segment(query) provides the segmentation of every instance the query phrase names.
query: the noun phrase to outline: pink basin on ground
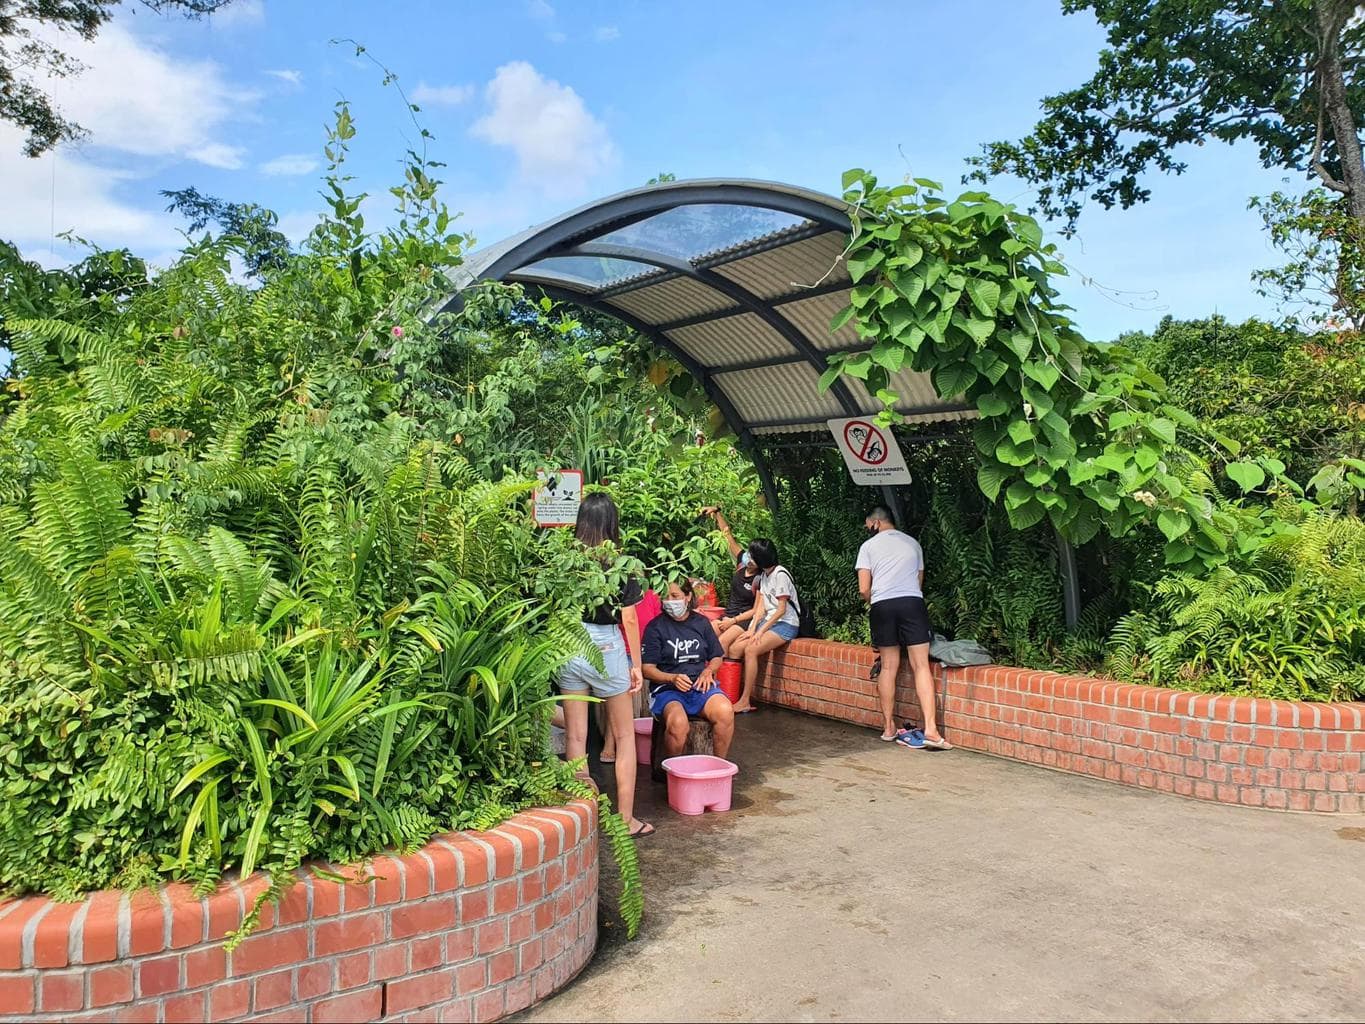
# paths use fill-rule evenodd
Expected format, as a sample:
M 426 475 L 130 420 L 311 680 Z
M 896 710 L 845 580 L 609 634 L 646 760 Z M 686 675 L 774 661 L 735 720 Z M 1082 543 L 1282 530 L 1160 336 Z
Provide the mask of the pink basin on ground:
M 634 726 L 637 761 L 638 765 L 649 765 L 651 761 L 651 754 L 653 721 L 652 717 L 634 718 Z
M 726 811 L 731 808 L 732 778 L 738 771 L 737 765 L 719 757 L 699 754 L 666 758 L 661 765 L 668 774 L 668 789 L 669 805 L 675 812 L 686 815 L 699 815 L 706 811 Z

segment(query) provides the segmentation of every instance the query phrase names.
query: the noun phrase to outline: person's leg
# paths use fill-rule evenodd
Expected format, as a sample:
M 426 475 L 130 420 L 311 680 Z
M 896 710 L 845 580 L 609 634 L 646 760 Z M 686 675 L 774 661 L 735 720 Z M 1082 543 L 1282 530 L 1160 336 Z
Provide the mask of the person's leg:
M 689 731 L 688 715 L 680 702 L 673 701 L 664 706 L 662 717 L 664 722 L 664 751 L 666 758 L 681 755 L 685 747 Z
M 603 738 L 603 747 L 599 759 L 602 764 L 610 764 L 616 761 L 616 737 L 611 727 L 607 710 L 604 705 L 598 705 L 596 713 L 598 726 Z
M 734 712 L 730 701 L 722 694 L 717 694 L 708 699 L 702 710 L 702 717 L 712 725 L 713 750 L 717 757 L 723 758 L 727 756 L 734 735 Z
M 616 808 L 626 821 L 630 831 L 635 832 L 646 824 L 633 817 L 636 777 L 636 757 L 625 756 L 627 751 L 634 754 L 633 695 L 627 692 L 606 698 L 605 704 L 609 727 L 608 733 L 614 738 L 615 749 L 621 752 L 615 763 L 616 799 Z
M 589 703 L 582 700 L 571 700 L 562 702 L 564 712 L 566 740 L 566 760 L 571 761 L 585 757 L 587 740 Z M 577 691 L 565 690 L 564 693 L 577 695 Z
M 910 646 L 908 652 L 911 667 L 914 677 L 917 696 L 923 715 L 923 727 L 925 738 L 936 742 L 942 739 L 936 720 L 936 702 L 934 682 L 929 660 L 929 643 L 923 643 Z
M 741 639 L 748 635 L 744 627 L 739 625 L 730 627 L 720 635 L 720 641 L 725 657 L 735 660 L 742 658 L 742 648 L 739 648 L 740 653 L 735 653 L 737 645 Z
M 751 707 L 752 694 L 757 678 L 760 658 L 786 644 L 787 640 L 771 629 L 761 636 L 746 643 L 744 647 L 744 682 L 740 700 L 733 706 L 736 712 L 742 713 Z
M 882 738 L 887 740 L 896 738 L 898 730 L 894 716 L 896 680 L 900 664 L 900 646 L 878 647 L 881 665 L 877 683 L 878 693 L 883 722 Z

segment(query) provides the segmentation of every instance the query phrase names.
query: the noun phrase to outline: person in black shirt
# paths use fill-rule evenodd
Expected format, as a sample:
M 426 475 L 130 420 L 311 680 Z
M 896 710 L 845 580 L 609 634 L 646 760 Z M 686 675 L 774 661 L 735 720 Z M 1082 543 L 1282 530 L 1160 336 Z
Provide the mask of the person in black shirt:
M 714 506 L 703 509 L 703 513 L 712 517 L 736 561 L 736 569 L 732 577 L 724 616 L 714 624 L 726 657 L 735 657 L 732 647 L 746 632 L 749 624 L 756 613 L 755 605 L 762 578 L 757 566 L 751 559 L 747 550 L 737 540 L 719 507 Z
M 638 581 L 628 580 L 617 600 L 583 610 L 583 628 L 601 652 L 605 674 L 580 655 L 571 659 L 560 672 L 559 687 L 564 694 L 591 694 L 604 700 L 613 750 L 623 754 L 615 759 L 616 805 L 634 837 L 652 834 L 654 826 L 632 817 L 636 774 L 632 695 L 643 687 L 638 619 L 635 607 L 643 596 Z M 596 548 L 607 542 L 620 546 L 618 510 L 609 495 L 600 492 L 586 496 L 579 508 L 574 537 L 587 548 Z M 588 703 L 580 700 L 565 701 L 566 757 L 570 761 L 586 756 Z
M 646 628 L 642 644 L 643 673 L 650 686 L 652 714 L 664 721 L 664 756 L 676 756 L 683 751 L 689 731 L 688 716 L 700 717 L 711 723 L 715 755 L 724 758 L 728 752 L 733 737 L 734 721 L 732 705 L 715 683 L 715 674 L 720 666 L 723 654 L 719 640 L 709 620 L 694 611 L 690 580 L 669 585 L 667 597 L 662 601 L 663 613 L 652 620 Z

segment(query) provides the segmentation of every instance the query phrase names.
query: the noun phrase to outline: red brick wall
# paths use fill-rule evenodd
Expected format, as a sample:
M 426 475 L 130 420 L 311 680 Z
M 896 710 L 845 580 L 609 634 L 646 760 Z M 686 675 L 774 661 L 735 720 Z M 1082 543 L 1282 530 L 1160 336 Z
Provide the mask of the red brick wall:
M 491 832 L 446 834 L 411 855 L 376 857 L 358 882 L 342 884 L 306 872 L 277 908 L 267 905 L 258 928 L 229 955 L 223 940 L 265 884 L 259 876 L 223 885 L 208 899 L 195 899 L 185 885 L 138 893 L 100 892 L 82 902 L 62 904 L 37 896 L 0 903 L 0 1021 L 419 1021 L 491 1021 L 524 1008 L 562 987 L 589 961 L 597 938 L 598 835 L 595 803 L 578 801 L 564 807 L 524 812 Z
M 949 670 L 935 665 L 941 723 L 949 740 L 960 747 L 1140 787 L 1226 803 L 1303 811 L 1354 812 L 1365 810 L 1365 703 L 1322 704 L 1197 694 L 1090 678 L 993 666 Z M 881 726 L 874 682 L 866 678 L 875 655 L 869 648 L 812 640 L 796 640 L 774 656 L 758 688 L 758 700 L 871 727 Z M 896 719 L 921 721 L 912 681 L 903 666 L 897 687 Z

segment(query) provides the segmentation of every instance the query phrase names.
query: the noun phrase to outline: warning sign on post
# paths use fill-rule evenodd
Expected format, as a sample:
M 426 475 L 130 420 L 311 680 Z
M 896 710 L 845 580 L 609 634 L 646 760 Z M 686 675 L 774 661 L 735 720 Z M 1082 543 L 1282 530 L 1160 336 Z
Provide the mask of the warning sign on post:
M 555 470 L 541 470 L 537 472 L 538 484 L 534 492 L 534 516 L 538 526 L 570 526 L 575 525 L 582 498 L 583 482 L 583 471 L 570 469 Z
M 866 485 L 903 484 L 911 482 L 911 476 L 898 445 L 890 429 L 876 426 L 870 416 L 844 419 L 832 419 L 827 422 L 855 483 Z

